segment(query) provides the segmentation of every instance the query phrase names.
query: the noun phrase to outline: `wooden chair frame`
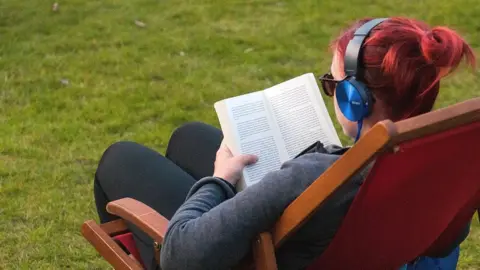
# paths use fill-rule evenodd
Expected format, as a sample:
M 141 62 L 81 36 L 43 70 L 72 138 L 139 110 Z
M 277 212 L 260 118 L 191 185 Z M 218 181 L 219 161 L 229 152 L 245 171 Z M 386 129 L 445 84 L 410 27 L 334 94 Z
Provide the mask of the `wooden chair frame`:
M 378 123 L 350 149 L 329 168 L 295 200 L 287 207 L 282 215 L 270 232 L 261 233 L 253 245 L 253 263 L 251 257 L 246 258 L 237 269 L 256 269 L 273 270 L 277 269 L 274 251 L 282 245 L 286 239 L 311 217 L 329 195 L 360 170 L 373 161 L 378 155 L 387 151 L 395 152 L 399 143 L 467 124 L 480 121 L 480 98 L 475 98 L 470 100 L 412 118 L 395 123 L 388 120 Z M 138 261 L 125 253 L 112 239 L 113 235 L 126 231 L 125 220 L 134 224 L 147 233 L 160 246 L 167 230 L 168 220 L 149 207 L 138 201 L 128 198 L 124 198 L 110 203 L 106 206 L 108 212 L 122 219 L 99 225 L 92 220 L 86 221 L 82 227 L 82 234 L 115 269 L 143 269 Z

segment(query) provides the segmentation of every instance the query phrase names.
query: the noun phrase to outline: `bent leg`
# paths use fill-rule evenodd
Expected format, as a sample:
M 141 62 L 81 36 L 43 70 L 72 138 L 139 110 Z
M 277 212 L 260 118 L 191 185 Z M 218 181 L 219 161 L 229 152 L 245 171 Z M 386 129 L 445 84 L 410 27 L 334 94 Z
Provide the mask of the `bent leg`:
M 101 159 L 95 176 L 94 191 L 97 209 L 102 224 L 117 218 L 107 213 L 105 209 L 108 202 L 126 197 L 132 198 L 142 202 L 151 207 L 169 220 L 184 201 L 188 192 L 195 181 L 189 174 L 185 172 L 174 163 L 155 151 L 144 146 L 131 142 L 120 142 L 114 144 L 107 149 Z M 149 269 L 154 267 L 153 241 L 150 237 L 134 226 L 129 223 L 129 228 L 132 232 L 143 259 Z
M 198 122 L 190 122 L 176 129 L 171 136 L 166 153 L 166 157 L 171 160 L 185 171 L 198 180 L 206 176 L 210 176 L 213 174 L 214 164 L 217 152 L 223 139 L 222 131 L 210 125 Z

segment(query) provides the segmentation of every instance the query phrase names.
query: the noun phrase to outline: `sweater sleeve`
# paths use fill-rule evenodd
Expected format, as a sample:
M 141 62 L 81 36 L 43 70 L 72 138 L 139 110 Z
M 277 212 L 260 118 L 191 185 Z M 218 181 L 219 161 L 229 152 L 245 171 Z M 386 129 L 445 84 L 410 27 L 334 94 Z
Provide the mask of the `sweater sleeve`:
M 221 180 L 211 177 L 204 178 L 193 186 L 185 202 L 177 211 L 170 222 L 168 230 L 161 250 L 161 266 L 163 270 L 174 269 L 180 270 L 185 269 L 228 269 L 234 266 L 246 255 L 255 236 L 271 228 L 287 206 L 327 168 L 335 161 L 336 157 L 331 155 L 308 154 L 285 163 L 280 170 L 268 174 L 258 183 L 235 195 L 231 187 Z

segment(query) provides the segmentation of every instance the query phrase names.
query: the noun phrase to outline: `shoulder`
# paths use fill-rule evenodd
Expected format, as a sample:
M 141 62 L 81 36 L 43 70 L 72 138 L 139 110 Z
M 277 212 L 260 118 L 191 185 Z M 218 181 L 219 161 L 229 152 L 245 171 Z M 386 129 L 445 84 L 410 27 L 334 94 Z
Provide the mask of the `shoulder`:
M 327 153 L 309 153 L 301 156 L 297 158 L 290 160 L 286 162 L 282 165 L 281 170 L 286 170 L 293 173 L 303 172 L 311 174 L 319 175 L 328 168 L 341 157 L 338 155 Z
M 266 217 L 273 223 L 281 215 L 285 208 L 316 180 L 326 169 L 338 159 L 339 155 L 334 155 L 322 153 L 309 153 L 288 161 L 283 164 L 280 169 L 268 173 L 262 180 L 240 192 L 230 200 L 230 204 L 235 205 L 241 205 L 250 211 L 263 213 L 262 215 Z M 228 206 L 228 200 L 223 204 Z
M 281 192 L 291 192 L 291 194 L 299 194 L 304 190 L 335 162 L 340 156 L 324 153 L 308 153 L 284 163 L 279 170 L 268 173 L 265 177 L 258 185 L 262 186 L 262 190 L 271 189 Z

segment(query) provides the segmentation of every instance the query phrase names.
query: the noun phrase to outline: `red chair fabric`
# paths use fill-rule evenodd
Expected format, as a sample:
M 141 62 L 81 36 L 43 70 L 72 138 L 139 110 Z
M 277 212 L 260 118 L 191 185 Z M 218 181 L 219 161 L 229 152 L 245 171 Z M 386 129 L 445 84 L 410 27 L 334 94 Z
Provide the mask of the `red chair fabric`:
M 377 270 L 396 269 L 419 256 L 437 252 L 448 246 L 466 225 L 480 205 L 480 121 L 462 127 L 406 142 L 400 144 L 397 152 L 385 154 L 378 158 L 353 203 L 342 225 L 328 248 L 309 269 L 362 269 Z
M 142 260 L 139 252 L 134 240 L 133 235 L 131 232 L 127 232 L 129 233 L 126 233 L 114 236 L 113 238 L 121 244 L 137 261 L 141 263 L 144 268 L 145 268 L 145 266 Z

